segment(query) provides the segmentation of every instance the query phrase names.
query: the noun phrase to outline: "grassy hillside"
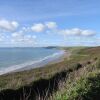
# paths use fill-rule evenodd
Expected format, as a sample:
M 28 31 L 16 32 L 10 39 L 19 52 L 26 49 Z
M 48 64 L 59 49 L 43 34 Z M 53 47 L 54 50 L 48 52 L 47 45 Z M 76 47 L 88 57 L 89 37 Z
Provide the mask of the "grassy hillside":
M 83 58 L 86 58 L 84 57 L 81 58 L 84 59 L 85 60 L 79 61 L 77 62 L 83 65 L 79 68 L 77 68 L 77 65 L 73 65 L 73 67 L 69 67 L 74 70 L 70 73 L 68 77 L 63 84 L 61 82 L 61 87 L 60 85 L 59 90 L 50 97 L 50 100 L 52 99 L 53 100 L 99 100 L 100 96 L 100 47 L 95 47 L 93 48 L 87 48 L 83 49 L 77 53 L 74 57 L 76 57 L 76 55 L 79 59 L 80 57 L 78 56 L 83 56 L 87 55 L 86 59 Z
M 27 71 L 13 73 L 0 76 L 0 90 L 13 89 L 15 90 L 20 88 L 23 86 L 33 86 L 35 85 L 30 85 L 35 82 L 35 84 L 39 83 L 44 84 L 41 82 L 52 82 L 49 84 L 53 84 L 53 82 L 55 82 L 56 86 L 57 87 L 52 87 L 52 85 L 51 85 L 48 87 L 52 89 L 47 91 L 49 91 L 49 92 L 45 92 L 48 94 L 50 92 L 50 94 L 50 95 L 45 96 L 44 100 L 83 100 L 100 100 L 97 98 L 100 98 L 100 60 L 100 47 L 75 47 L 71 48 L 61 48 L 59 49 L 69 50 L 71 54 L 71 56 L 69 57 L 64 57 L 63 61 L 60 62 L 55 64 L 51 64 L 47 65 L 42 68 L 39 68 Z M 66 73 L 66 78 L 62 81 L 63 78 Z M 56 81 L 54 81 L 55 77 L 58 80 Z M 51 90 L 53 91 L 51 94 Z M 49 97 L 50 98 L 47 98 L 45 97 Z M 57 77 L 59 76 L 60 78 Z M 47 90 L 47 88 L 45 89 Z M 37 100 L 39 100 L 38 98 Z

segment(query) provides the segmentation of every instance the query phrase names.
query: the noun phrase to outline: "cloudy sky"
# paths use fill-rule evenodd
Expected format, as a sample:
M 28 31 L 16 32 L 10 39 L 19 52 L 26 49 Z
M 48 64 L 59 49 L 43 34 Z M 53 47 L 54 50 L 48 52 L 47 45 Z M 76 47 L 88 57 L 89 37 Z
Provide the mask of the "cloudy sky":
M 16 47 L 45 46 L 53 46 L 57 45 L 62 46 L 84 46 L 82 45 L 91 46 L 95 46 L 100 45 L 100 0 L 0 0 L 0 47 Z

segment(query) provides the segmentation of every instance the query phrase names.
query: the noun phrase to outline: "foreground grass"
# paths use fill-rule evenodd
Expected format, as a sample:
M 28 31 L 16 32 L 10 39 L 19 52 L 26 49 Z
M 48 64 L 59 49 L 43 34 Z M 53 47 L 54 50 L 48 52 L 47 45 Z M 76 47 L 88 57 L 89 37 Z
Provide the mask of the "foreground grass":
M 90 74 L 86 77 L 81 77 L 80 79 L 73 83 L 71 83 L 69 89 L 67 86 L 68 89 L 67 90 L 63 92 L 59 92 L 55 95 L 54 100 L 99 100 L 100 96 L 100 72 L 96 72 L 98 73 L 93 74 L 95 73 L 88 73 Z

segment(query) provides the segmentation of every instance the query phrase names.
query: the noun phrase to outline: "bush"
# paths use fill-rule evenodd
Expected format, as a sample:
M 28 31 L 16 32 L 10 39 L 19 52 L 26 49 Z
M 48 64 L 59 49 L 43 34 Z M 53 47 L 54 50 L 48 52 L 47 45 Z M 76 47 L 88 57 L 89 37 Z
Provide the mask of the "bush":
M 91 64 L 91 61 L 88 61 L 87 63 L 88 65 Z
M 78 63 L 73 66 L 72 67 L 73 70 L 77 70 L 82 67 L 82 64 Z
M 92 73 L 86 78 L 85 76 L 85 78 L 81 78 L 77 81 L 73 83 L 72 83 L 69 85 L 70 87 L 66 89 L 66 91 L 62 93 L 60 93 L 57 95 L 55 100 L 100 100 L 100 74 Z
M 85 79 L 81 78 L 73 88 L 70 93 L 71 94 L 67 96 L 69 97 L 68 100 L 100 100 L 99 97 L 100 99 L 100 74 L 97 75 L 91 77 L 89 77 Z

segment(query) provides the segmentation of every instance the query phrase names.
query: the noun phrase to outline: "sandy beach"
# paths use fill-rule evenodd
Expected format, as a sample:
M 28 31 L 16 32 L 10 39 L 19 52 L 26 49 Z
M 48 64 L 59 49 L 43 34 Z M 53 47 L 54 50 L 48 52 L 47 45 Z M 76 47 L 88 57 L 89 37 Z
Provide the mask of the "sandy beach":
M 20 64 L 6 68 L 2 71 L 0 71 L 0 75 L 1 75 L 14 72 L 19 72 L 33 69 L 37 68 L 44 67 L 47 65 L 53 64 L 56 63 L 63 61 L 63 59 L 70 56 L 70 53 L 66 50 L 60 50 L 60 51 L 56 53 L 53 55 L 46 57 L 44 57 L 44 58 L 37 61 L 33 61 L 24 63 L 25 64 Z
M 22 71 L 29 70 L 37 68 L 44 67 L 47 65 L 53 64 L 56 63 L 63 61 L 63 59 L 70 56 L 70 53 L 69 52 L 65 50 L 61 50 L 61 52 L 57 53 L 54 57 L 46 58 L 43 59 L 35 63 L 24 67 L 13 71 L 11 72 L 18 72 Z

